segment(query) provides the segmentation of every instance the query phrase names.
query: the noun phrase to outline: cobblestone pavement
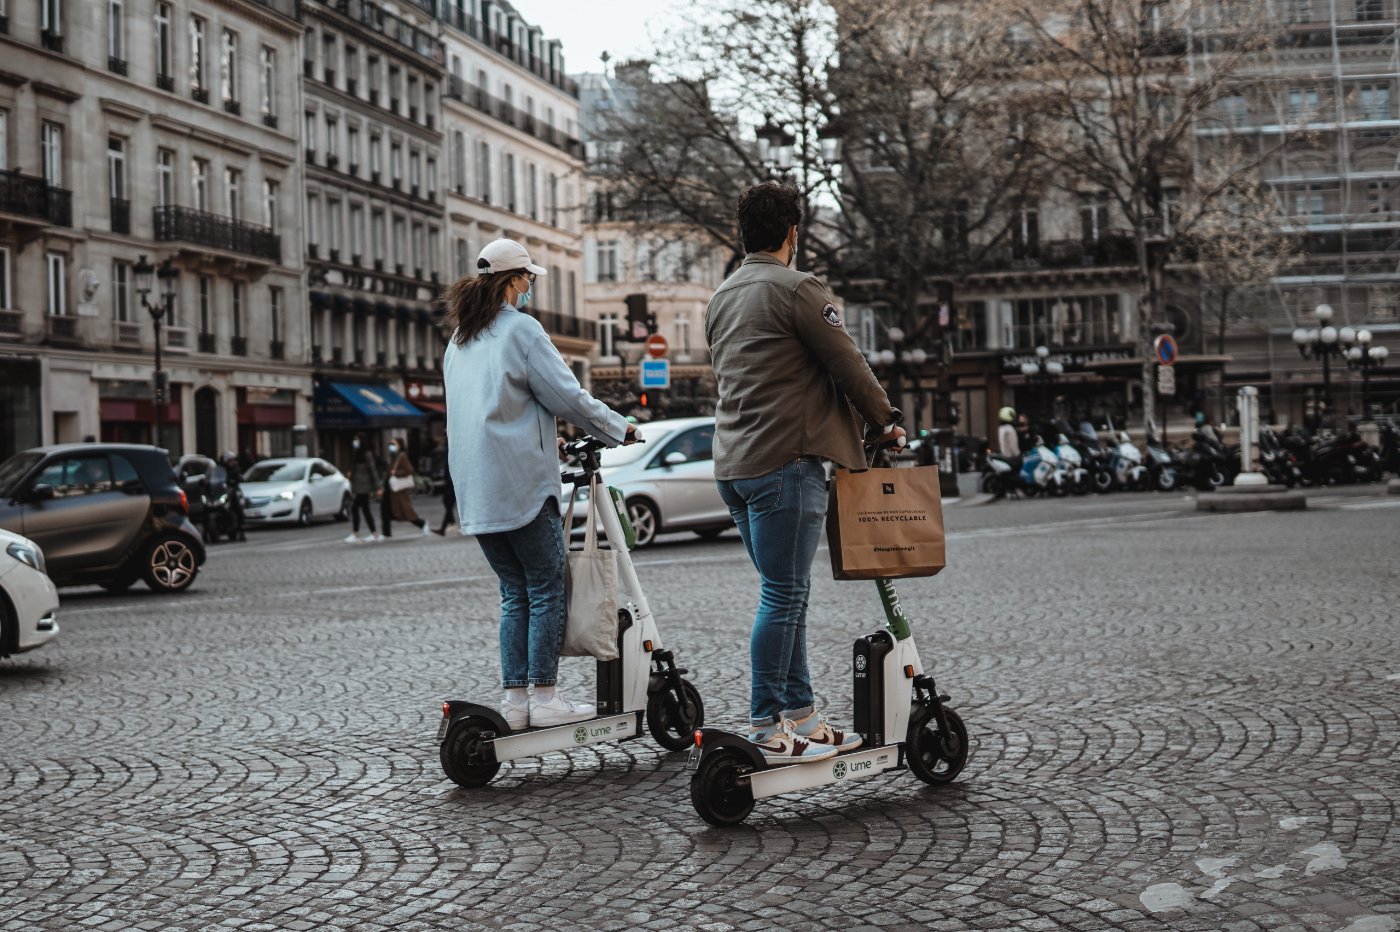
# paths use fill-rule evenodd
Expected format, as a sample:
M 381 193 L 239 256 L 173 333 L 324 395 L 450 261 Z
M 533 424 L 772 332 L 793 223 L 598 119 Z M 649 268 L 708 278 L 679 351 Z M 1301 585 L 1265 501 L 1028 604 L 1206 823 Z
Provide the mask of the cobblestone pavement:
M 948 508 L 950 568 L 937 578 L 900 584 L 922 649 L 972 730 L 972 759 L 956 784 L 929 789 L 905 772 L 759 803 L 748 824 L 723 832 L 705 827 L 690 807 L 684 754 L 664 754 L 649 738 L 510 765 L 485 789 L 466 793 L 443 779 L 433 738 L 442 698 L 495 696 L 495 581 L 472 541 L 401 536 L 380 546 L 342 545 L 343 525 L 257 533 L 250 544 L 218 546 L 194 590 L 180 597 L 65 591 L 58 641 L 0 666 L 0 929 L 773 929 L 777 928 L 1338 930 L 1376 932 L 1400 929 L 1400 856 L 1397 695 L 1400 684 L 1400 498 L 1321 498 L 1304 514 L 1197 515 L 1182 496 L 1136 496 Z M 747 700 L 747 632 L 755 602 L 755 578 L 733 533 L 711 543 L 680 536 L 636 556 L 663 632 L 704 694 L 711 723 L 742 722 Z M 819 553 L 809 636 L 815 680 L 834 719 L 849 719 L 849 643 L 881 616 L 867 584 L 831 582 Z M 589 663 L 567 660 L 564 685 L 588 694 Z

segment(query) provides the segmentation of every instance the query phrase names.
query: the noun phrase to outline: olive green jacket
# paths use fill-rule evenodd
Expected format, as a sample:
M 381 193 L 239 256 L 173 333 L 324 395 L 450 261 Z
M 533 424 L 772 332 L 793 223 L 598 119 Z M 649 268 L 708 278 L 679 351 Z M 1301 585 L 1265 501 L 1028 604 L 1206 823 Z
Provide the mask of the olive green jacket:
M 716 478 L 724 481 L 760 477 L 803 455 L 817 455 L 853 469 L 863 466 L 862 423 L 884 427 L 894 422 L 890 401 L 845 328 L 825 285 L 813 275 L 789 269 L 767 254 L 750 254 L 711 298 L 705 316 L 705 330 L 717 379 L 719 397 L 713 446 Z

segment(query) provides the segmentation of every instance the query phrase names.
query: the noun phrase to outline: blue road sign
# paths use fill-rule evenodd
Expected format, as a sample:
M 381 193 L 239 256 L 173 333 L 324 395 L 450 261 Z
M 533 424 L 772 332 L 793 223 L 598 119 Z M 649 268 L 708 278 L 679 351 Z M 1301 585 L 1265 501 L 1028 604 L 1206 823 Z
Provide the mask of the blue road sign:
M 645 359 L 641 361 L 640 384 L 642 388 L 659 389 L 669 388 L 670 382 L 669 359 Z
M 1178 351 L 1177 343 L 1171 335 L 1163 334 L 1158 336 L 1154 342 L 1154 354 L 1158 362 L 1164 366 L 1172 366 L 1177 359 Z

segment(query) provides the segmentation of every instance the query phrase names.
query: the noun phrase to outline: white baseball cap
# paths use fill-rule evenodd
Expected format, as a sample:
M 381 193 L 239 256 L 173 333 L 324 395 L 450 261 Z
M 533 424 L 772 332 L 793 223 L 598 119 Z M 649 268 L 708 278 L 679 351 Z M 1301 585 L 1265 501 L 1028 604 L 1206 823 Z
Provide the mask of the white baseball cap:
M 480 252 L 477 264 L 479 274 L 494 273 L 513 270 L 524 270 L 539 276 L 547 275 L 546 269 L 533 264 L 525 248 L 518 242 L 508 239 L 497 239 L 487 244 Z

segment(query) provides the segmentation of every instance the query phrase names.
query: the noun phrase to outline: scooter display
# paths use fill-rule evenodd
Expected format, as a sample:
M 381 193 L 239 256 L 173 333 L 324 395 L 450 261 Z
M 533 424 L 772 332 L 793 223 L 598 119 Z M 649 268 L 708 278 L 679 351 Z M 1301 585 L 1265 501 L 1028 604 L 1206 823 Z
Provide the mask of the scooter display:
M 601 520 L 607 543 L 616 554 L 620 587 L 618 617 L 619 658 L 597 662 L 596 718 L 545 728 L 512 730 L 496 707 L 464 700 L 445 700 L 437 736 L 440 745 L 440 762 L 447 777 L 464 788 L 482 787 L 495 777 L 502 763 L 557 751 L 638 738 L 645 727 L 665 750 L 682 750 L 692 742 L 695 729 L 703 727 L 704 705 L 697 689 L 684 677 L 687 671 L 676 666 L 673 653 L 663 647 L 657 625 L 628 552 L 635 540 L 619 491 L 609 488 L 606 495 L 593 497 L 588 521 Z M 580 487 L 589 488 L 600 469 L 599 452 L 606 446 L 595 438 L 587 436 L 565 445 L 564 451 L 578 460 L 581 471 L 564 473 L 563 481 L 571 484 L 575 495 Z M 607 498 L 612 507 L 603 507 L 595 498 Z
M 699 755 L 690 783 L 692 805 L 703 820 L 719 828 L 744 822 L 758 799 L 868 777 L 906 767 L 919 779 L 934 786 L 949 783 L 961 772 L 969 755 L 967 729 L 957 712 L 945 705 L 949 697 L 938 692 L 933 676 L 922 667 L 910 624 L 890 579 L 879 579 L 876 584 L 885 613 L 885 628 L 855 640 L 852 662 L 854 693 L 854 728 L 864 739 L 860 747 L 835 757 L 804 763 L 767 763 L 758 748 L 744 736 L 713 727 L 696 731 L 691 763 Z

